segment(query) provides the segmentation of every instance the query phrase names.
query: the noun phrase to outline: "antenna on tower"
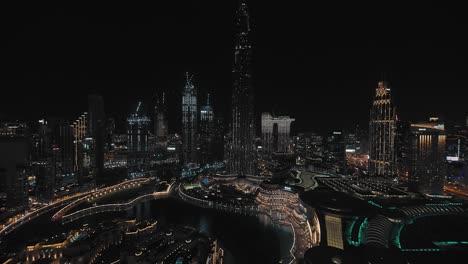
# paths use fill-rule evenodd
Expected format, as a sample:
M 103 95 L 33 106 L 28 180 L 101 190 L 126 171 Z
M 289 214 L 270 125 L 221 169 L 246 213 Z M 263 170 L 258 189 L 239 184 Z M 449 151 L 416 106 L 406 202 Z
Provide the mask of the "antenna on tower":
M 135 112 L 135 115 L 137 115 L 139 111 L 141 104 L 141 100 L 138 104 L 137 108 Z
M 193 84 L 192 81 L 193 76 L 188 73 L 190 72 L 186 72 L 186 78 L 185 89 L 191 89 L 193 88 Z

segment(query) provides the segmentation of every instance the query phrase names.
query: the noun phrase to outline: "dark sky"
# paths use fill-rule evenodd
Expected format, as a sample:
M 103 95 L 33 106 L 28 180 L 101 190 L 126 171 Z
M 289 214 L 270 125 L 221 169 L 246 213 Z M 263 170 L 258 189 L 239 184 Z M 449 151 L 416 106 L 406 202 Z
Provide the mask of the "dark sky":
M 251 14 L 255 92 L 257 112 L 273 110 L 296 117 L 296 129 L 320 131 L 337 128 L 348 128 L 356 124 L 366 125 L 373 90 L 383 71 L 391 85 L 400 118 L 411 120 L 423 119 L 430 115 L 441 115 L 460 122 L 468 112 L 467 80 L 468 58 L 467 24 L 461 7 L 440 1 L 433 4 L 427 1 L 418 5 L 398 4 L 393 1 L 377 1 L 373 5 L 348 1 L 346 5 L 336 2 L 319 6 L 313 1 L 251 1 L 249 3 Z M 0 74 L 0 119 L 23 118 L 29 119 L 52 115 L 72 118 L 86 110 L 87 93 L 98 91 L 103 94 L 107 114 L 122 120 L 140 99 L 148 105 L 155 90 L 166 90 L 172 94 L 171 109 L 175 117 L 179 108 L 178 94 L 183 86 L 185 70 L 195 74 L 195 83 L 201 95 L 209 91 L 214 95 L 215 107 L 219 114 L 228 113 L 232 86 L 231 74 L 233 58 L 235 0 L 218 0 L 180 1 L 153 1 L 156 5 L 137 5 L 114 2 L 104 5 L 72 5 L 68 6 L 20 5 L 1 9 L 0 61 L 3 69 Z M 171 130 L 178 130 L 178 120 L 170 120 Z

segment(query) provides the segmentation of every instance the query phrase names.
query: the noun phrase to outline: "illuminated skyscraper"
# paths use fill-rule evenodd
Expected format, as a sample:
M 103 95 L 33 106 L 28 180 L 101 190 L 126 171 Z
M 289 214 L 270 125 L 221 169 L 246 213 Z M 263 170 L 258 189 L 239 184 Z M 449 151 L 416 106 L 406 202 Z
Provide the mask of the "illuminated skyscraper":
M 182 97 L 182 132 L 183 154 L 183 162 L 188 163 L 197 162 L 197 124 L 198 126 L 197 117 L 197 91 L 193 84 L 192 80 L 192 76 L 186 73 L 186 81 Z
M 148 137 L 150 126 L 150 118 L 145 115 L 141 106 L 141 102 L 139 102 L 136 110 L 131 116 L 127 118 L 128 128 L 128 153 L 127 162 L 128 174 L 133 178 L 143 176 L 143 173 L 146 171 L 149 160 L 148 145 Z
M 290 152 L 290 132 L 291 124 L 295 119 L 285 116 L 274 117 L 269 113 L 262 113 L 262 142 L 263 150 L 267 153 L 280 152 L 285 153 Z
M 201 107 L 200 113 L 199 136 L 200 160 L 202 164 L 213 162 L 215 133 L 214 128 L 215 123 L 214 116 L 213 108 L 210 104 L 210 98 L 208 93 L 205 106 Z
M 323 144 L 324 142 L 324 138 L 316 133 L 300 133 L 293 139 L 294 146 L 294 150 L 299 160 L 305 161 L 306 158 L 313 159 L 318 158 L 321 160 L 323 156 L 324 148 Z
M 361 139 L 363 138 L 362 134 L 363 134 L 361 129 L 357 125 L 355 129 L 353 132 L 348 133 L 348 132 L 345 134 L 346 152 L 351 154 L 354 155 L 354 154 L 358 155 L 362 153 L 362 149 L 361 148 L 362 144 Z
M 86 137 L 88 121 L 88 117 L 86 112 L 80 116 L 73 124 L 74 146 L 74 153 L 73 170 L 78 182 L 82 182 L 84 174 L 84 159 L 87 154 L 84 150 L 84 140 Z
M 161 92 L 156 94 L 154 112 L 154 133 L 156 137 L 158 142 L 164 141 L 167 140 L 168 132 L 168 127 L 167 110 L 165 92 Z
M 116 122 L 115 118 L 111 117 L 109 119 L 108 117 L 106 121 L 105 132 L 105 151 L 107 152 L 111 150 L 112 148 L 112 140 L 114 133 L 115 135 L 116 127 Z
M 345 174 L 346 172 L 346 163 L 345 140 L 345 136 L 343 131 L 339 130 L 340 131 L 334 131 L 329 134 L 326 138 L 325 144 L 324 159 L 329 165 L 332 169 L 333 172 Z
M 32 158 L 32 172 L 36 177 L 36 196 L 46 199 L 49 199 L 53 197 L 56 180 L 56 171 L 55 152 L 52 147 L 53 143 L 51 133 L 52 135 L 52 130 L 46 119 L 42 119 L 38 121 L 39 126 L 37 132 L 38 133 L 34 135 L 32 149 L 33 153 Z
M 53 168 L 53 174 L 57 183 L 60 184 L 72 181 L 74 176 L 72 175 L 74 166 L 73 167 L 74 155 L 74 142 L 73 128 L 70 122 L 66 120 L 59 118 L 49 118 L 47 125 L 50 129 L 50 146 L 52 149 L 51 156 L 49 156 L 49 163 Z
M 254 96 L 252 82 L 252 71 L 251 62 L 252 48 L 249 39 L 250 28 L 249 19 L 249 13 L 245 1 L 242 1 L 236 15 L 235 57 L 234 55 L 233 79 L 234 81 L 233 87 L 232 100 L 232 128 L 231 139 L 228 151 L 228 172 L 238 174 L 254 174 L 254 165 L 255 155 L 254 140 L 255 136 L 254 115 Z
M 60 149 L 60 159 L 62 163 L 62 177 L 65 182 L 69 182 L 74 180 L 73 171 L 74 150 L 74 146 L 73 141 L 74 141 L 73 126 L 67 121 L 64 122 L 59 125 L 59 137 L 57 142 Z
M 381 81 L 378 84 L 370 113 L 369 134 L 370 155 L 369 160 L 369 175 L 376 175 L 389 176 L 395 174 L 395 150 L 394 146 L 395 136 L 395 109 L 392 103 L 391 94 L 391 89 L 387 86 L 385 82 Z
M 410 146 L 411 126 L 410 122 L 399 120 L 398 119 L 396 123 L 395 142 L 395 155 L 396 169 L 395 173 L 398 175 L 399 181 L 404 182 L 408 182 L 409 177 L 410 161 L 410 157 L 409 152 Z
M 444 181 L 446 174 L 446 168 L 445 164 L 446 160 L 446 139 L 444 123 L 439 121 L 438 118 L 431 118 L 429 122 L 415 123 L 411 124 L 410 147 L 410 160 L 409 183 L 411 188 L 424 194 L 442 194 Z

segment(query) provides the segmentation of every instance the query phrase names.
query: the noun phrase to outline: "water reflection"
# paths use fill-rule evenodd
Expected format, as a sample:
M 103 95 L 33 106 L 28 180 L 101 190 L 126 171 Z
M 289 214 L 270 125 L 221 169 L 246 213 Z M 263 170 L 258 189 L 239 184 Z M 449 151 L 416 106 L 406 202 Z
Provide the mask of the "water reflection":
M 148 201 L 139 204 L 126 212 L 116 213 L 103 213 L 81 219 L 77 221 L 63 225 L 56 222 L 51 222 L 50 218 L 53 213 L 47 214 L 32 221 L 6 237 L 4 243 L 9 244 L 8 251 L 19 251 L 25 247 L 52 235 L 62 233 L 78 227 L 85 223 L 97 223 L 104 219 L 127 218 L 131 219 L 135 218 L 140 221 L 146 219 L 157 219 L 160 226 L 177 225 L 186 225 L 196 228 L 212 237 L 216 238 L 225 251 L 225 263 L 278 263 L 282 256 L 287 258 L 292 242 L 292 235 L 289 227 L 280 227 L 271 225 L 270 218 L 263 216 L 259 217 L 242 215 L 200 208 L 169 197 L 169 199 Z M 37 231 L 37 226 L 42 227 Z

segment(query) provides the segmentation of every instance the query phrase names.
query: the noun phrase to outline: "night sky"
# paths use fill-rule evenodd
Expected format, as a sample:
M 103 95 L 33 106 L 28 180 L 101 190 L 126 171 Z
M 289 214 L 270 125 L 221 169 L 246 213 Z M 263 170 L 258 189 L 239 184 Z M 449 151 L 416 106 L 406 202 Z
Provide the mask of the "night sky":
M 273 110 L 278 114 L 290 115 L 296 118 L 295 130 L 324 132 L 336 128 L 352 128 L 356 123 L 366 127 L 373 91 L 383 71 L 393 90 L 400 119 L 413 120 L 424 119 L 430 115 L 440 115 L 455 121 L 462 121 L 468 112 L 467 80 L 468 56 L 467 25 L 463 8 L 440 1 L 436 5 L 427 1 L 420 5 L 397 4 L 392 1 L 384 1 L 371 5 L 348 1 L 347 5 L 335 2 L 323 7 L 309 1 L 251 1 L 249 3 L 251 18 L 256 112 Z M 72 119 L 87 110 L 87 93 L 98 92 L 104 95 L 106 114 L 122 121 L 139 100 L 150 106 L 152 96 L 158 89 L 171 93 L 171 114 L 170 127 L 173 132 L 178 130 L 179 93 L 184 84 L 184 72 L 189 71 L 195 75 L 194 79 L 200 95 L 213 94 L 215 111 L 229 118 L 232 82 L 235 0 L 202 0 L 198 1 L 152 1 L 158 5 L 122 5 L 116 1 L 106 5 L 74 5 L 68 6 L 20 5 L 0 9 L 1 19 L 0 62 L 3 66 L 0 75 L 0 121 L 16 118 L 30 119 L 53 115 Z

